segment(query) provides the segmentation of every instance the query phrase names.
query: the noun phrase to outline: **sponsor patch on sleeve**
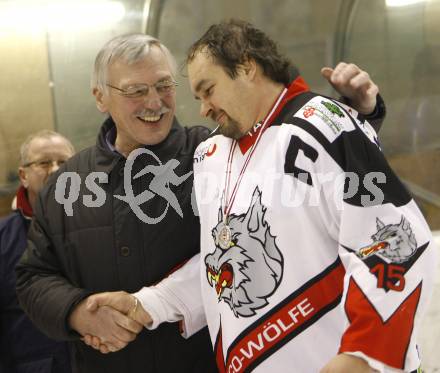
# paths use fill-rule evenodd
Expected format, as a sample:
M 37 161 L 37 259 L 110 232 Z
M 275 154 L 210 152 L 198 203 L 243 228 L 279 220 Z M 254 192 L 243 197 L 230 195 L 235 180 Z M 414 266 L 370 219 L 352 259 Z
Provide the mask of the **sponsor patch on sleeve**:
M 316 96 L 305 104 L 294 116 L 306 120 L 313 125 L 332 143 L 341 133 L 345 131 L 347 132 L 355 130 L 355 128 L 352 122 L 345 112 L 336 104 L 330 100 L 320 96 Z
M 206 157 L 211 157 L 216 152 L 217 148 L 217 144 L 214 142 L 210 142 L 206 143 L 203 143 L 197 147 L 197 148 L 194 154 L 193 161 L 194 163 L 198 163 L 202 162 L 205 158 Z

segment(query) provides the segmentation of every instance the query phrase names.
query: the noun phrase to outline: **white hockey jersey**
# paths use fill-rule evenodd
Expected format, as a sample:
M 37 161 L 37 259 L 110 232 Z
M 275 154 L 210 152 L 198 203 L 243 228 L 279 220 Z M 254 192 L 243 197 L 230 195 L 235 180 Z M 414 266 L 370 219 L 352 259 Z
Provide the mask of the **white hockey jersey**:
M 389 167 L 379 148 L 374 129 L 352 109 L 327 98 L 308 92 L 296 95 L 295 87 L 291 87 L 270 117 L 271 125 L 265 131 L 246 167 L 228 218 L 232 242 L 226 249 L 219 244 L 225 204 L 231 195 L 249 151 L 259 132 L 259 127 L 239 142 L 232 155 L 229 196 L 225 199 L 226 167 L 233 140 L 220 135 L 212 137 L 200 145 L 195 154 L 195 187 L 201 224 L 201 285 L 207 320 L 220 369 L 227 372 L 255 371 L 260 372 L 317 372 L 338 352 L 350 352 L 373 359 L 369 363 L 381 370 L 386 366 L 409 371 L 417 369 L 420 363 L 416 347 L 417 330 L 431 292 L 436 254 L 429 228 L 414 201 Z
M 437 257 L 430 230 L 414 201 L 388 165 L 379 147 L 375 131 L 355 110 L 329 99 L 304 90 L 297 80 L 285 93 L 269 116 L 269 124 L 249 160 L 248 155 L 260 130 L 259 126 L 238 142 L 231 157 L 233 140 L 220 135 L 211 137 L 199 146 L 194 155 L 194 182 L 201 225 L 201 255 L 153 289 L 144 289 L 151 297 L 142 304 L 147 305 L 158 293 L 161 298 L 152 319 L 161 319 L 160 313 L 166 313 L 164 304 L 172 305 L 184 319 L 187 334 L 197 331 L 204 321 L 200 314 L 200 285 L 207 322 L 221 372 L 281 372 L 316 373 L 339 352 L 351 353 L 364 358 L 379 372 L 414 371 L 421 365 L 416 346 L 416 334 L 431 294 Z M 223 225 L 225 201 L 233 204 L 227 220 L 231 239 L 220 234 Z M 226 172 L 228 157 L 232 159 L 230 170 L 230 188 L 225 198 Z M 200 283 L 191 285 L 189 279 L 198 275 L 193 266 L 200 266 Z M 234 198 L 230 197 L 241 172 L 242 176 Z M 171 321 L 175 315 L 161 317 Z M 248 162 L 243 174 L 243 165 L 248 158 Z

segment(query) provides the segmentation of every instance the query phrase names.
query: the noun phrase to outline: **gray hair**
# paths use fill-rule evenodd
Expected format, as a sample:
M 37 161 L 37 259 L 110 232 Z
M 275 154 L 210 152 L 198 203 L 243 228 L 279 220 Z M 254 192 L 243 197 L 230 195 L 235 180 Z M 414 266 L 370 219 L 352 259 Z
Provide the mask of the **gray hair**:
M 59 133 L 49 130 L 46 129 L 39 131 L 28 136 L 22 144 L 20 148 L 20 165 L 24 165 L 29 162 L 29 152 L 30 144 L 36 139 L 51 139 L 55 137 L 60 138 L 65 141 L 66 145 L 69 147 L 73 154 L 75 151 L 74 147 L 70 141 L 65 137 Z
M 128 34 L 117 36 L 106 43 L 99 52 L 95 60 L 94 69 L 91 80 L 91 87 L 107 92 L 107 77 L 108 67 L 114 62 L 120 59 L 129 65 L 141 61 L 149 54 L 151 46 L 156 46 L 160 48 L 167 59 L 172 74 L 175 79 L 177 68 L 177 64 L 175 59 L 166 46 L 162 44 L 159 40 L 149 35 L 141 34 Z

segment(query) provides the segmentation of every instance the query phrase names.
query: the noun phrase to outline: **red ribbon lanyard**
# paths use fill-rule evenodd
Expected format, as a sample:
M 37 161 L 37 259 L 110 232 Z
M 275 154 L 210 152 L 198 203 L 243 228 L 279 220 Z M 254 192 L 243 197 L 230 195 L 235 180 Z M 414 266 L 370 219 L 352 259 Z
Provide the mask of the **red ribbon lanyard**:
M 232 192 L 231 198 L 228 200 L 229 189 L 230 185 L 233 155 L 238 141 L 234 140 L 231 144 L 226 171 L 226 180 L 224 194 L 224 218 L 227 223 L 227 218 L 231 210 L 241 182 L 247 167 L 254 152 L 260 140 L 263 133 L 268 125 L 273 114 L 281 102 L 285 95 L 288 90 L 285 88 L 281 93 L 278 98 L 276 102 L 264 120 L 256 140 L 252 146 L 243 165 L 239 175 L 236 183 Z

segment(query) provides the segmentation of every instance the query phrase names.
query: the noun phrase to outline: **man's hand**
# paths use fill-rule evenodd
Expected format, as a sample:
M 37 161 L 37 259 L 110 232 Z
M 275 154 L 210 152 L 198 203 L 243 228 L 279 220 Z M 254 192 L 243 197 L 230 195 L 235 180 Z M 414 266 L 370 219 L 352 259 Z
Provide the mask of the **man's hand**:
M 350 100 L 350 105 L 361 114 L 370 114 L 374 111 L 376 104 L 376 97 L 379 91 L 378 87 L 371 79 L 368 73 L 360 69 L 357 65 L 341 62 L 333 69 L 329 67 L 322 67 L 321 72 L 322 76 L 327 79 L 337 92 Z
M 142 324 L 135 321 L 118 311 L 110 307 L 105 306 L 92 310 L 87 310 L 88 298 L 77 305 L 69 317 L 69 323 L 71 327 L 83 336 L 92 335 L 98 337 L 100 341 L 107 346 L 101 352 L 117 351 L 123 348 L 130 342 L 134 340 L 136 336 L 142 329 Z
M 373 373 L 378 371 L 372 369 L 365 360 L 358 357 L 346 354 L 339 354 L 334 357 L 327 363 L 325 367 L 320 370 L 320 373 L 350 373 L 354 372 L 359 373 Z
M 90 296 L 87 301 L 87 309 L 90 311 L 94 311 L 103 306 L 109 306 L 131 318 L 141 325 L 148 326 L 152 321 L 151 317 L 144 309 L 134 296 L 123 291 L 117 292 L 109 292 L 97 294 Z
M 101 308 L 110 307 L 120 312 L 141 325 L 149 325 L 152 321 L 151 317 L 143 308 L 135 297 L 123 291 L 118 292 L 109 292 L 92 295 L 87 300 L 86 308 L 90 312 L 95 312 Z M 91 334 L 85 334 L 83 340 L 88 345 L 98 350 L 102 353 L 114 352 L 119 350 L 119 349 L 101 338 L 98 335 L 90 333 Z

